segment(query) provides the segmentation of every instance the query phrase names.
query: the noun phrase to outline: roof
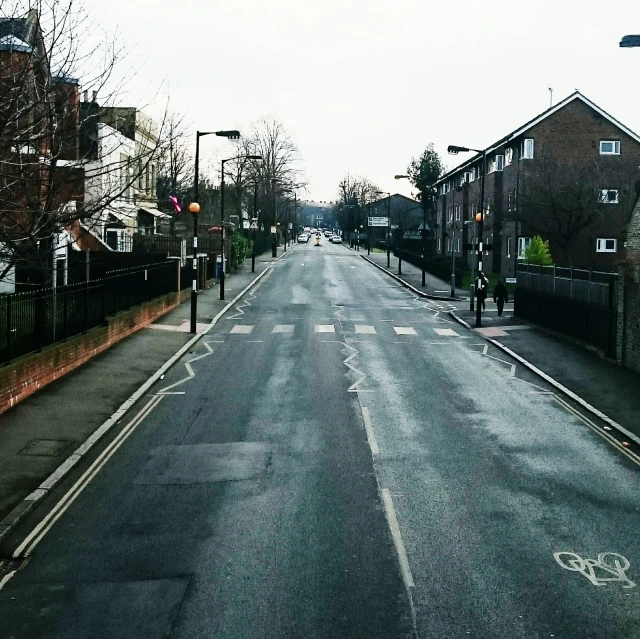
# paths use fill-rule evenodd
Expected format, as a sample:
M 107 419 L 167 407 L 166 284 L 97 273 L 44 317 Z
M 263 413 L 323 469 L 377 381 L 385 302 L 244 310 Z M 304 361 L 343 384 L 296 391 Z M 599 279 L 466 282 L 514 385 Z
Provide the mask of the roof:
M 2 18 L 0 21 L 0 38 L 7 36 L 13 36 L 26 43 L 29 38 L 28 33 L 29 29 L 28 20 L 27 18 Z
M 5 51 L 18 51 L 30 53 L 33 49 L 26 42 L 14 35 L 8 34 L 0 37 L 0 50 Z
M 170 218 L 171 216 L 156 209 L 143 207 L 138 207 L 138 211 L 141 212 L 146 213 L 158 218 Z
M 640 136 L 617 120 L 577 90 L 565 99 L 544 111 L 518 128 L 491 145 L 486 150 L 486 155 L 525 133 L 530 129 L 551 116 L 568 104 L 576 99 L 581 101 L 635 140 L 640 143 Z M 482 157 L 482 153 L 477 153 L 473 157 L 444 174 L 438 181 L 433 184 L 437 185 L 446 180 L 452 175 L 469 166 Z

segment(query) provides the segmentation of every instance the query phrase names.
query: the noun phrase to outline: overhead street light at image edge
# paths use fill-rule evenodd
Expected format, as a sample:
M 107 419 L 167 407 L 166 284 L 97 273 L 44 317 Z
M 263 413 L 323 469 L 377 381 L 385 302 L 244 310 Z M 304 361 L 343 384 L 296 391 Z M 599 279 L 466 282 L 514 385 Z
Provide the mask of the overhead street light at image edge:
M 623 48 L 640 47 L 640 35 L 626 35 L 622 37 L 622 38 L 619 44 L 620 47 Z

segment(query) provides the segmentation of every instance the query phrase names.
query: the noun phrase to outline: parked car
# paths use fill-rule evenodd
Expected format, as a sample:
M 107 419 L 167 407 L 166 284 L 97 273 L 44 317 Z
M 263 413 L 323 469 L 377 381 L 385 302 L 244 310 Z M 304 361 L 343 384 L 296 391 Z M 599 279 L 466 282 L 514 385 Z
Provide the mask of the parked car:
M 298 235 L 297 241 L 300 243 L 300 242 L 304 243 L 308 243 L 309 239 L 309 237 L 306 233 L 302 233 Z
M 334 235 L 331 239 L 330 241 L 335 244 L 342 244 L 342 237 L 337 235 Z

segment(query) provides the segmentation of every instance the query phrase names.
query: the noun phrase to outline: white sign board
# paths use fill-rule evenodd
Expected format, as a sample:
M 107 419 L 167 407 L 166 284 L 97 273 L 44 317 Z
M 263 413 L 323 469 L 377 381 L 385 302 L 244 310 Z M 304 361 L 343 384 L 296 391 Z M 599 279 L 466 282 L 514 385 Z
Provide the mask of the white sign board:
M 511 277 L 507 277 L 505 280 L 507 284 L 516 284 L 517 280 L 516 278 Z
M 271 234 L 276 234 L 277 232 L 277 227 L 275 226 L 271 226 Z
M 368 227 L 388 227 L 388 217 L 368 217 Z

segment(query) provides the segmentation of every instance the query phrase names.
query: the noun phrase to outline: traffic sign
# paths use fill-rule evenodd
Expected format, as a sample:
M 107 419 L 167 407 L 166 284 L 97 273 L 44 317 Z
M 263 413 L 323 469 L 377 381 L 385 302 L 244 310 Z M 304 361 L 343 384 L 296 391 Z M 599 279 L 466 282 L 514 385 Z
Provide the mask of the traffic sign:
M 252 220 L 249 227 L 250 230 L 258 230 L 258 226 L 257 219 L 252 219 Z
M 368 227 L 384 227 L 388 226 L 388 217 L 368 217 Z
M 276 234 L 277 232 L 277 227 L 275 226 L 271 226 L 271 234 Z

